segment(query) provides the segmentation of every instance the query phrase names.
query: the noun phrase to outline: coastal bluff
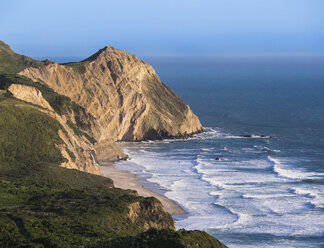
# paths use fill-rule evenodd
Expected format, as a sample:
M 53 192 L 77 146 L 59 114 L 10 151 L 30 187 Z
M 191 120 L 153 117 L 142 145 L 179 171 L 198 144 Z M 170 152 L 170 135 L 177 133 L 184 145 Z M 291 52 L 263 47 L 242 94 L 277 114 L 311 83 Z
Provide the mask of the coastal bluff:
M 50 62 L 41 67 L 27 67 L 18 74 L 47 85 L 59 94 L 67 96 L 73 101 L 81 106 L 96 119 L 96 128 L 100 132 L 94 132 L 95 137 L 99 144 L 108 140 L 119 141 L 130 141 L 153 140 L 167 138 L 185 137 L 202 131 L 203 127 L 188 105 L 177 95 L 161 81 L 151 66 L 140 60 L 136 56 L 109 46 L 107 46 L 88 58 L 80 62 L 61 64 Z
M 117 188 L 111 178 L 103 176 L 97 161 L 114 161 L 127 158 L 116 142 L 120 140 L 135 141 L 154 139 L 184 137 L 202 131 L 202 127 L 198 119 L 181 99 L 160 81 L 152 68 L 132 55 L 110 47 L 101 50 L 96 54 L 83 61 L 61 65 L 48 60 L 38 61 L 23 55 L 17 54 L 6 44 L 0 40 L 0 186 L 2 198 L 0 205 L 0 247 L 7 247 L 134 247 L 217 248 L 226 246 L 205 232 L 197 231 L 175 230 L 174 220 L 157 198 L 140 196 L 135 190 Z
M 100 174 L 97 161 L 116 161 L 127 158 L 116 142 L 121 141 L 132 141 L 155 140 L 170 138 L 185 138 L 204 130 L 198 118 L 184 101 L 162 82 L 151 66 L 139 59 L 134 55 L 110 46 L 105 47 L 89 57 L 79 62 L 59 64 L 50 60 L 38 61 L 23 55 L 17 54 L 5 42 L 0 42 L 0 79 L 3 89 L 8 91 L 15 97 L 47 109 L 47 114 L 55 115 L 63 127 L 61 136 L 67 133 L 72 134 L 64 137 L 65 149 L 61 148 L 62 155 L 69 161 L 61 165 L 65 167 L 79 169 L 86 172 Z M 80 157 L 79 162 L 75 163 Z

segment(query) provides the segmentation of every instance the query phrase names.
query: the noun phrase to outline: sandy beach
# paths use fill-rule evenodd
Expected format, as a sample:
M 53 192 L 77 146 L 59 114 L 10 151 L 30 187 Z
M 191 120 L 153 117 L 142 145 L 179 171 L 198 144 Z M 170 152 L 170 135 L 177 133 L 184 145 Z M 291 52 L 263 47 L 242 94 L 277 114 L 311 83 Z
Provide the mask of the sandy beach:
M 102 172 L 106 177 L 111 178 L 114 182 L 115 187 L 125 189 L 129 189 L 136 190 L 140 196 L 147 197 L 154 197 L 160 200 L 164 207 L 166 211 L 172 215 L 176 215 L 187 214 L 180 206 L 170 199 L 160 194 L 153 192 L 149 189 L 145 188 L 141 185 L 137 176 L 129 172 L 124 170 L 120 170 L 115 168 L 113 162 L 108 162 L 110 161 L 104 162 L 102 161 L 100 164 L 100 168 Z

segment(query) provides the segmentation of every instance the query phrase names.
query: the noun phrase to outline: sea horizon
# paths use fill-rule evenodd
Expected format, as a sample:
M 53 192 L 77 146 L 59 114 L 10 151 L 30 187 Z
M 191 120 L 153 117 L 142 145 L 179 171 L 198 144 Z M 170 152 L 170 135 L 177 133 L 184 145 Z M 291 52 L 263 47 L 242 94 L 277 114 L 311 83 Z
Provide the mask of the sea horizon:
M 32 1 L 0 1 L 0 171 L 0 247 L 33 247 L 190 248 L 194 247 L 209 248 L 324 248 L 324 27 L 324 0 L 274 0 L 134 1 L 78 0 Z
M 324 243 L 323 235 L 324 221 L 324 153 L 322 148 L 324 144 L 323 128 L 324 124 L 324 73 L 321 69 L 324 61 L 304 60 L 270 60 L 253 60 L 250 64 L 240 60 L 233 64 L 223 60 L 201 61 L 171 60 L 163 58 L 154 58 L 147 60 L 153 66 L 162 80 L 188 103 L 206 128 L 206 132 L 185 140 L 170 140 L 134 143 L 119 143 L 125 152 L 130 156 L 130 160 L 115 163 L 116 168 L 129 171 L 139 176 L 144 186 L 173 200 L 189 214 L 176 217 L 176 228 L 197 229 L 208 232 L 230 247 L 295 247 L 299 245 L 305 247 L 321 247 Z
M 161 59 L 162 63 L 164 59 L 167 60 L 171 58 L 184 59 L 192 58 L 190 59 L 201 59 L 209 61 L 221 59 L 253 59 L 285 59 L 324 59 L 324 54 L 308 53 L 284 54 L 279 53 L 277 54 L 227 54 L 205 55 L 201 54 L 193 55 L 183 55 L 171 54 L 167 55 L 163 54 L 159 55 L 141 55 L 135 54 L 138 58 L 148 63 L 153 59 Z M 40 61 L 48 59 L 53 61 L 57 63 L 61 63 L 78 62 L 86 59 L 89 55 L 79 56 L 49 56 L 29 56 L 35 59 Z
M 139 176 L 143 185 L 153 191 L 168 197 L 182 207 L 189 215 L 175 216 L 177 228 L 196 229 L 207 231 L 230 247 L 294 247 L 301 244 L 305 247 L 321 247 L 324 243 L 322 229 L 324 225 L 324 196 L 321 190 L 324 184 L 324 156 L 323 152 L 324 100 L 323 72 L 324 56 L 212 56 L 150 56 L 141 59 L 153 66 L 162 81 L 178 94 L 192 109 L 208 132 L 197 136 L 193 139 L 174 141 L 141 142 L 134 144 L 121 144 L 125 152 L 130 156 L 130 160 L 116 163 L 116 168 L 129 171 Z M 186 194 L 180 189 L 190 189 L 192 182 L 200 183 L 203 190 L 198 192 L 198 197 L 206 196 L 192 201 L 187 198 L 180 198 Z M 228 206 L 236 206 L 248 201 L 264 207 L 254 211 L 250 204 L 239 210 Z M 61 58 L 56 61 L 62 63 L 81 60 L 86 58 Z M 238 187 L 236 197 L 222 199 L 222 195 L 236 192 L 233 188 Z M 275 216 L 283 218 L 295 224 L 288 225 L 280 222 Z M 176 186 L 176 182 L 189 177 L 192 181 Z M 176 167 L 183 164 L 180 171 L 175 170 L 168 174 L 168 169 Z M 243 181 L 237 186 L 232 180 L 240 179 L 242 175 Z M 196 212 L 190 204 L 198 204 L 200 211 Z M 257 187 L 262 187 L 266 194 L 258 194 Z M 262 176 L 258 182 L 251 180 L 256 176 Z M 288 200 L 294 199 L 295 203 L 283 204 Z M 271 188 L 272 183 L 277 185 L 278 189 Z M 221 181 L 219 175 L 227 179 Z M 299 221 L 304 224 L 299 228 Z

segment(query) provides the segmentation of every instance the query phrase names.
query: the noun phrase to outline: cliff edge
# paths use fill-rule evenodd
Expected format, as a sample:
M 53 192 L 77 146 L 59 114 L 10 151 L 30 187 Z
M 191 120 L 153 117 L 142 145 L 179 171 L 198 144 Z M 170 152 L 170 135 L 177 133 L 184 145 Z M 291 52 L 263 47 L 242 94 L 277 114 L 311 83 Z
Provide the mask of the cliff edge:
M 167 138 L 181 138 L 203 131 L 202 125 L 186 103 L 161 81 L 151 66 L 140 60 L 136 56 L 112 47 L 106 47 L 81 62 L 59 64 L 49 60 L 40 61 L 15 53 L 5 42 L 0 42 L 0 80 L 1 88 L 9 91 L 17 98 L 40 106 L 46 109 L 48 114 L 56 117 L 66 130 L 72 129 L 73 137 L 80 136 L 87 143 L 79 142 L 70 135 L 63 140 L 68 148 L 67 152 L 61 151 L 69 162 L 65 167 L 76 168 L 91 173 L 100 174 L 99 169 L 94 162 L 107 160 L 114 161 L 127 158 L 115 141 L 130 141 L 153 140 Z M 81 160 L 85 160 L 87 165 L 79 166 Z M 79 160 L 78 164 L 73 160 Z M 9 88 L 11 84 L 16 84 Z
M 171 216 L 157 199 L 140 197 L 135 191 L 115 188 L 111 179 L 96 175 L 101 173 L 97 165 L 96 159 L 119 159 L 125 156 L 115 142 L 117 140 L 131 140 L 154 139 L 169 137 L 183 137 L 202 130 L 200 123 L 185 103 L 159 80 L 152 68 L 132 55 L 112 48 L 105 48 L 83 62 L 61 65 L 47 60 L 42 62 L 14 53 L 9 46 L 0 41 L 0 193 L 3 197 L 0 202 L 0 247 L 93 247 L 128 247 L 221 248 L 226 247 L 207 233 L 196 231 L 175 230 L 174 222 Z
M 47 85 L 59 94 L 67 96 L 96 118 L 99 131 L 95 137 L 100 143 L 107 140 L 120 141 L 130 141 L 151 140 L 178 137 L 184 137 L 203 131 L 202 125 L 199 120 L 193 113 L 187 104 L 161 81 L 151 66 L 140 60 L 136 56 L 112 47 L 105 47 L 90 57 L 80 62 L 63 64 L 51 63 L 41 67 L 29 67 L 23 70 L 19 74 Z

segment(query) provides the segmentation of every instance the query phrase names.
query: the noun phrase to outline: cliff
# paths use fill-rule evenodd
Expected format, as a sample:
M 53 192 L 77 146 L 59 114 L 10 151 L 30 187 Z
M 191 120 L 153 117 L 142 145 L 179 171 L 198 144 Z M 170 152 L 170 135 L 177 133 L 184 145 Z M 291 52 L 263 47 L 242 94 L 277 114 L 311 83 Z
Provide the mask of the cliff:
M 139 197 L 134 191 L 114 188 L 113 183 L 110 179 L 76 170 L 63 168 L 57 165 L 68 161 L 61 153 L 61 146 L 65 146 L 66 141 L 62 139 L 60 132 L 64 129 L 60 121 L 46 111 L 52 111 L 48 106 L 42 92 L 30 86 L 10 84 L 8 91 L 0 90 L 0 192 L 1 196 L 0 207 L 0 247 L 108 247 L 113 248 L 130 247 L 175 247 L 188 248 L 197 247 L 212 248 L 225 247 L 220 242 L 203 232 L 174 231 L 174 223 L 171 216 L 164 209 L 161 203 L 154 198 Z M 34 103 L 42 103 L 42 106 Z M 26 100 L 19 100 L 18 97 Z
M 16 72 L 21 70 L 16 78 L 8 80 L 8 76 L 0 75 L 0 82 L 8 88 L 12 82 L 16 84 L 10 91 L 19 99 L 41 106 L 49 110 L 50 114 L 56 113 L 55 119 L 62 119 L 60 122 L 66 131 L 72 128 L 76 135 L 81 133 L 77 130 L 95 140 L 94 144 L 81 145 L 85 142 L 74 142 L 78 140 L 69 135 L 63 138 L 68 149 L 62 152 L 70 164 L 63 164 L 69 168 L 75 168 L 92 173 L 98 173 L 95 164 L 91 165 L 89 158 L 86 154 L 93 150 L 90 157 L 95 157 L 100 161 L 106 160 L 115 161 L 127 157 L 114 141 L 134 141 L 181 137 L 185 137 L 202 131 L 203 129 L 198 119 L 187 105 L 170 89 L 162 83 L 152 67 L 140 60 L 136 56 L 112 47 L 106 47 L 83 61 L 74 63 L 69 63 L 61 65 L 48 60 L 41 62 L 13 52 L 9 46 L 2 42 L 0 46 L 0 72 Z M 36 93 L 29 87 L 19 90 L 17 84 L 17 78 L 19 83 L 36 88 L 45 95 L 45 99 L 40 100 Z M 86 165 L 79 166 L 74 160 L 80 161 L 86 158 Z M 66 111 L 66 101 L 71 106 Z M 30 78 L 34 83 L 30 82 L 22 77 Z
M 112 47 L 105 47 L 82 62 L 60 65 L 56 63 L 51 63 L 40 68 L 29 67 L 18 73 L 35 81 L 39 81 L 47 85 L 58 93 L 69 97 L 96 118 L 100 132 L 95 138 L 100 142 L 105 140 L 122 141 L 135 141 L 151 139 L 158 139 L 176 137 L 185 137 L 203 130 L 198 119 L 187 105 L 170 89 L 162 83 L 152 67 L 140 60 L 136 56 Z
M 62 127 L 60 120 L 50 116 L 46 111 L 52 111 L 12 97 L 4 91 L 0 90 L 0 192 L 1 196 L 0 207 L 0 247 L 92 247 L 96 244 L 100 248 L 100 242 L 109 240 L 113 238 L 139 234 L 151 228 L 170 230 L 174 229 L 172 217 L 164 211 L 163 206 L 156 199 L 140 197 L 133 191 L 114 188 L 112 180 L 104 177 L 82 172 L 77 170 L 63 168 L 57 165 L 68 161 L 62 155 L 60 148 L 66 145 L 60 134 Z M 21 90 L 30 86 L 13 85 L 9 88 L 17 97 Z M 36 89 L 24 89 L 31 94 L 38 95 L 37 100 L 41 100 L 41 93 Z
M 15 76 L 1 75 L 0 78 L 0 89 L 6 89 L 14 98 L 33 104 L 34 108 L 55 120 L 60 124 L 60 128 L 58 131 L 58 135 L 63 142 L 57 145 L 62 155 L 66 160 L 59 165 L 71 169 L 77 169 L 86 172 L 101 175 L 101 173 L 95 161 L 95 154 L 93 144 L 96 141 L 89 135 L 81 130 L 86 129 L 93 125 L 93 117 L 87 115 L 81 107 L 73 105 L 68 98 L 62 97 L 53 92 L 47 91 L 30 80 Z M 53 98 L 56 104 L 53 103 Z
M 225 246 L 206 233 L 197 231 L 191 232 L 183 230 L 175 231 L 173 219 L 157 199 L 140 197 L 133 191 L 114 188 L 112 180 L 95 174 L 101 174 L 94 159 L 118 159 L 126 157 L 114 141 L 124 140 L 158 139 L 168 137 L 182 137 L 201 131 L 201 125 L 188 106 L 159 80 L 151 67 L 140 61 L 136 57 L 112 48 L 106 48 L 83 62 L 64 65 L 59 65 L 50 61 L 39 62 L 25 56 L 16 54 L 4 43 L 0 42 L 0 193 L 0 247 L 167 247 L 191 248 L 195 247 L 216 248 Z M 103 75 L 97 74 L 98 65 Z M 23 69 L 20 75 L 15 74 Z M 60 92 L 60 85 L 64 92 Z
M 89 173 L 101 175 L 100 170 L 94 161 L 92 157 L 93 147 L 90 141 L 85 137 L 77 134 L 73 128 L 70 123 L 71 118 L 64 115 L 60 115 L 56 113 L 50 105 L 43 97 L 41 91 L 33 87 L 25 85 L 15 84 L 11 84 L 8 90 L 15 98 L 31 103 L 39 106 L 43 108 L 38 110 L 44 113 L 59 122 L 62 128 L 57 132 L 63 143 L 59 146 L 62 156 L 67 160 L 59 165 L 71 169 L 77 169 Z

